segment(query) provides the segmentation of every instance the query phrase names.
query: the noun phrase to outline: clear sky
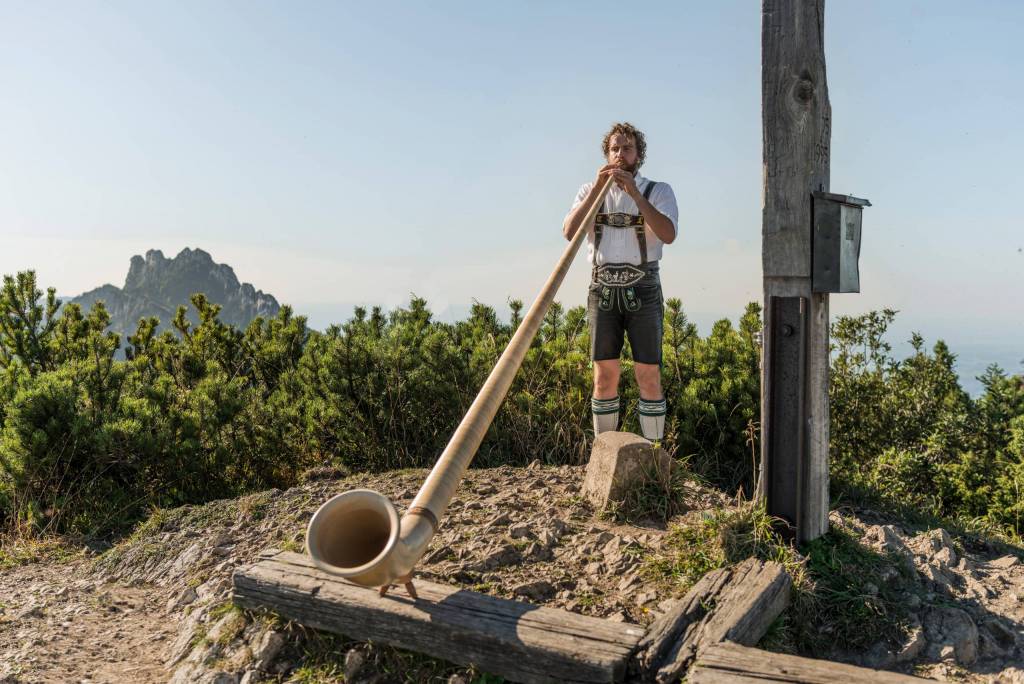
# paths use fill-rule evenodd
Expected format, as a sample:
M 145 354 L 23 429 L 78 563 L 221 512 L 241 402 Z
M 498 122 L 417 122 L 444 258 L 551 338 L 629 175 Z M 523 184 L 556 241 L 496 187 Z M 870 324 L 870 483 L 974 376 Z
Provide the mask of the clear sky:
M 531 301 L 563 249 L 560 223 L 580 183 L 591 179 L 601 161 L 599 140 L 611 121 L 629 120 L 648 133 L 649 151 L 643 174 L 672 184 L 680 204 L 681 239 L 666 249 L 662 270 L 666 296 L 678 296 L 704 330 L 715 317 L 735 317 L 760 294 L 761 150 L 760 89 L 760 4 L 753 0 L 702 2 L 330 2 L 1 2 L 0 7 L 0 273 L 35 268 L 42 283 L 70 296 L 107 282 L 122 285 L 130 257 L 157 247 L 170 257 L 185 247 L 200 247 L 319 326 L 346 318 L 353 304 L 401 305 L 413 292 L 427 298 L 439 316 L 460 316 L 474 298 L 503 310 L 509 296 Z M 1024 2 L 827 1 L 826 56 L 833 115 L 831 190 L 868 198 L 861 263 L 862 293 L 833 296 L 834 313 L 856 313 L 885 306 L 901 310 L 897 338 L 914 329 L 961 349 L 980 344 L 1010 368 L 1024 355 L 1024 233 L 1021 158 L 1024 151 Z M 587 269 L 581 255 L 560 292 L 566 305 L 583 303 Z

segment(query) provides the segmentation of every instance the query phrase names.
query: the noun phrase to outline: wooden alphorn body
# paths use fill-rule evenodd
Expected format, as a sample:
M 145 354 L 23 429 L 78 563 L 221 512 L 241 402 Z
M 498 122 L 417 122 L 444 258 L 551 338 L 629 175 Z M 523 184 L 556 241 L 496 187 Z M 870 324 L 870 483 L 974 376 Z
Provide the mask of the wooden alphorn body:
M 496 414 L 549 308 L 613 181 L 609 175 L 600 187 L 579 227 L 547 280 L 405 514 L 400 519 L 394 506 L 385 496 L 369 489 L 356 489 L 336 495 L 321 505 L 310 520 L 306 534 L 306 551 L 320 569 L 365 586 L 380 587 L 382 596 L 394 582 L 403 582 L 411 595 L 416 596 L 411 581 L 413 568 L 425 552 L 454 493 Z

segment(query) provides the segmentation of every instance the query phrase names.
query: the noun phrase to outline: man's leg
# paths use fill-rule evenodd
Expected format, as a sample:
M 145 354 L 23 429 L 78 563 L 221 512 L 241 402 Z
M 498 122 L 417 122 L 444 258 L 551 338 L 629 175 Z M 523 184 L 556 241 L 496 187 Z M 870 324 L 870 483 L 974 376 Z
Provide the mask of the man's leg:
M 637 294 L 642 303 L 640 310 L 630 315 L 627 326 L 634 362 L 634 369 L 640 395 L 638 410 L 642 435 L 648 440 L 657 441 L 663 439 L 665 418 L 667 408 L 660 382 L 663 327 L 663 308 L 660 284 L 637 288 Z
M 654 441 L 661 440 L 664 435 L 664 426 L 667 404 L 663 396 L 660 381 L 661 370 L 660 365 L 635 362 L 634 367 L 635 374 L 640 393 L 639 410 L 639 420 L 644 438 Z
M 620 375 L 620 363 L 618 359 L 594 361 L 594 388 L 592 402 L 592 413 L 595 436 L 606 431 L 613 431 L 618 429 L 620 410 L 618 387 Z
M 600 288 L 591 287 L 588 299 L 588 315 L 591 338 L 591 357 L 594 369 L 594 386 L 592 398 L 592 417 L 595 436 L 603 432 L 617 430 L 619 425 L 620 406 L 618 394 L 618 387 L 620 375 L 620 358 L 624 332 L 621 318 L 617 311 L 603 311 L 599 308 Z

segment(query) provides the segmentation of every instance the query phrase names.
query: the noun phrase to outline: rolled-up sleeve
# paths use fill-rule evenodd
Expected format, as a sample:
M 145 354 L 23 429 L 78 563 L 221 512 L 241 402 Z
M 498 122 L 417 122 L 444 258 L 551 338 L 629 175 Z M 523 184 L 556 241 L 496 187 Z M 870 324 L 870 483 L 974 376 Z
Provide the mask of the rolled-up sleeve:
M 589 182 L 582 185 L 576 195 L 570 210 L 567 214 L 566 218 L 581 205 L 588 195 L 593 184 Z
M 652 194 L 651 203 L 655 209 L 670 219 L 672 223 L 677 237 L 679 233 L 679 227 L 678 222 L 679 212 L 676 198 L 672 189 L 668 183 L 659 183 Z

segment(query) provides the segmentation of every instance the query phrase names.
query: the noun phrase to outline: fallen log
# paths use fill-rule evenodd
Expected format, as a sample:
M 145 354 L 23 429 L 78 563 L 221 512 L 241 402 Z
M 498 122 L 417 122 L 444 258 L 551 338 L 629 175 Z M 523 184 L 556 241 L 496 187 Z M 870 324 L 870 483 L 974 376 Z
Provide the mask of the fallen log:
M 418 600 L 397 592 L 381 597 L 376 589 L 359 585 L 319 570 L 307 556 L 288 552 L 266 552 L 258 563 L 236 570 L 233 579 L 235 605 L 251 609 L 269 608 L 283 617 L 311 627 L 345 635 L 351 639 L 382 642 L 465 665 L 476 665 L 485 671 L 527 684 L 555 682 L 620 682 L 625 677 L 628 658 L 645 631 L 642 627 L 494 597 L 452 586 L 417 579 Z
M 836 682 L 847 684 L 909 684 L 926 680 L 893 672 L 876 670 L 827 661 L 769 652 L 737 644 L 725 642 L 711 645 L 702 651 L 687 677 L 688 684 L 724 684 L 782 682 L 798 684 L 832 684 Z
M 757 644 L 771 623 L 787 606 L 792 581 L 781 564 L 750 558 L 733 567 L 714 571 L 704 576 L 676 606 L 654 623 L 639 644 L 630 669 L 633 674 L 642 680 L 662 683 L 673 682 L 684 675 L 703 650 L 709 646 L 727 640 L 746 645 Z

